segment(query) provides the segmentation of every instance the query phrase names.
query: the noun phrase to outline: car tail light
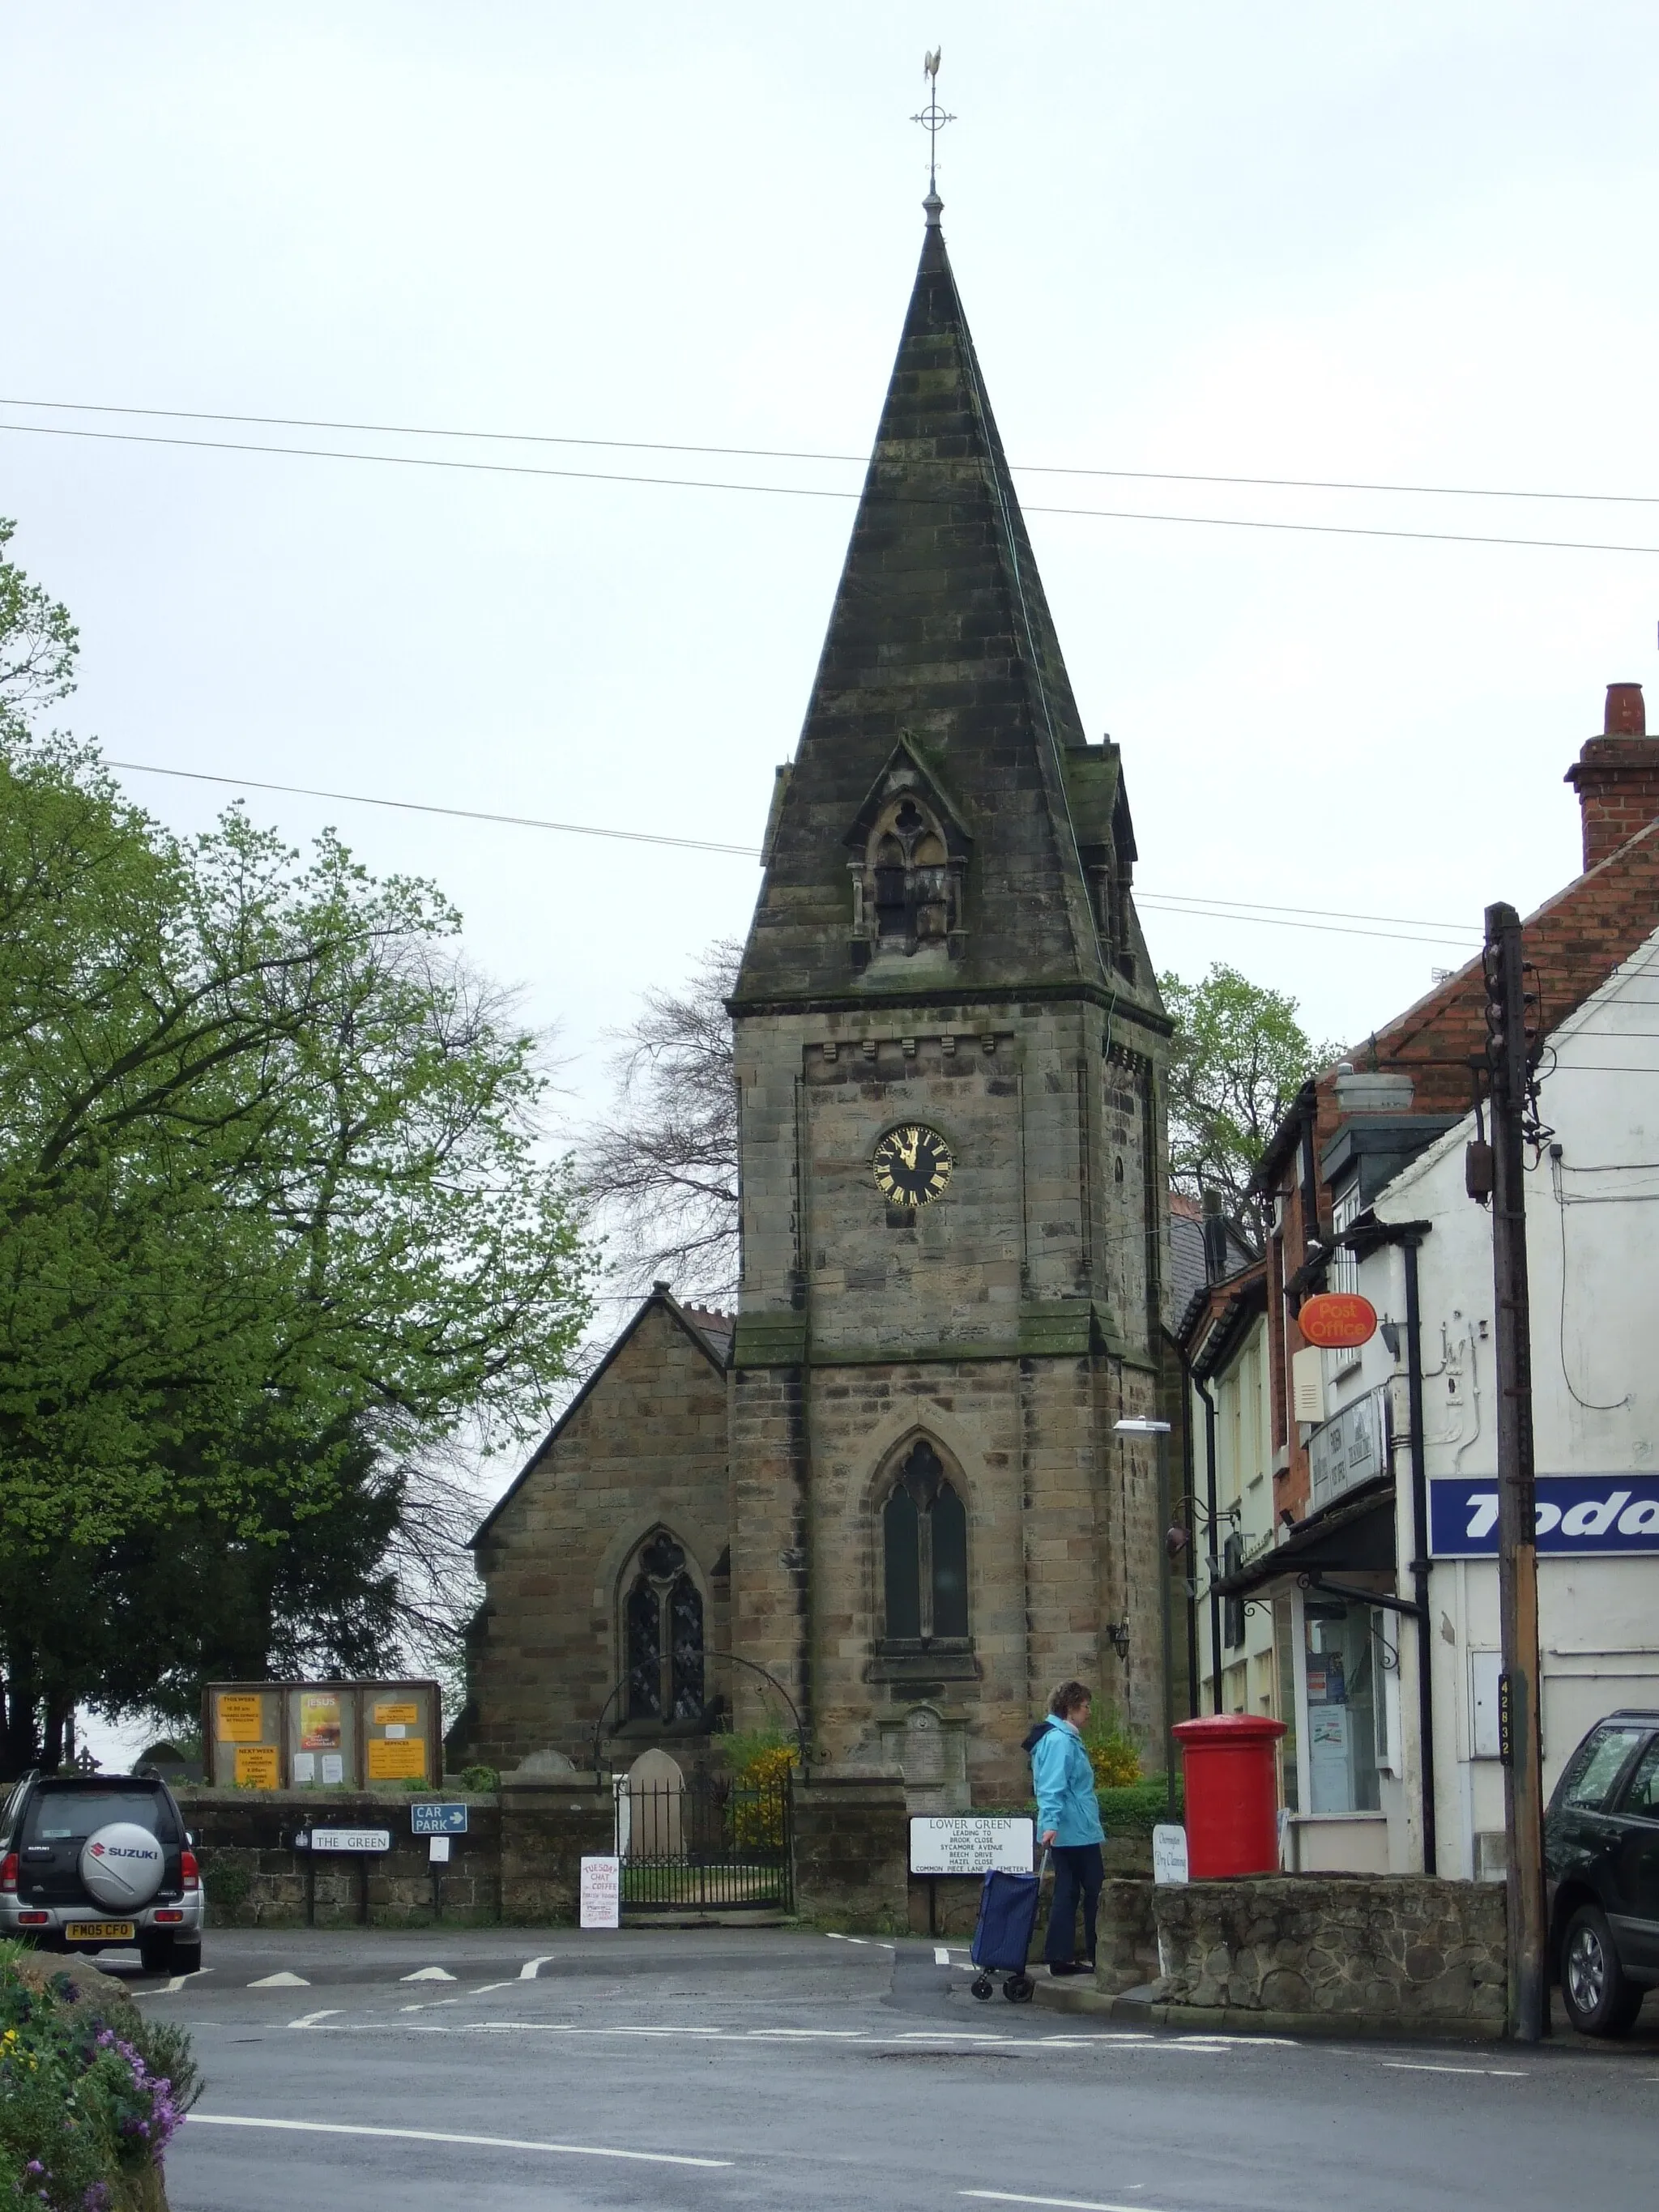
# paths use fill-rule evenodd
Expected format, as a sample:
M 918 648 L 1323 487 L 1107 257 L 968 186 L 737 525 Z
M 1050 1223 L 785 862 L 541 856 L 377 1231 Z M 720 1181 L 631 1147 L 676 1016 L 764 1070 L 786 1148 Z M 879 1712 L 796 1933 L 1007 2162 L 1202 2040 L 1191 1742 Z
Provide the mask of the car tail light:
M 19 1885 L 20 1858 L 16 1851 L 6 1855 L 0 1863 L 0 1892 L 15 1893 Z
M 16 1916 L 17 1924 L 23 1926 L 43 1926 L 50 1924 L 51 1915 L 43 1911 L 21 1911 Z
M 161 1909 L 155 1911 L 152 1916 L 154 1922 L 158 1924 L 169 1924 L 181 1923 L 185 1916 L 181 1911 L 174 1909 Z
M 181 1852 L 180 1861 L 181 1883 L 185 1892 L 200 1887 L 198 1863 L 192 1850 L 185 1848 Z

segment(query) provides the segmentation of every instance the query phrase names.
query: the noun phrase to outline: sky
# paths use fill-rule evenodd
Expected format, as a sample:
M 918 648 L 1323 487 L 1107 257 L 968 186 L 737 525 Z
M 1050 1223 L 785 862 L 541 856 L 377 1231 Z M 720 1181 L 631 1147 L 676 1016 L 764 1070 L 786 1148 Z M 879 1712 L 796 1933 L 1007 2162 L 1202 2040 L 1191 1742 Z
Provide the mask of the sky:
M 1659 185 L 1659 13 L 1616 0 L 1399 0 L 1389 9 L 1181 0 L 1146 7 L 856 0 L 816 10 L 730 0 L 613 9 L 508 0 L 219 5 L 57 3 L 0 11 L 0 193 L 8 238 L 0 349 L 0 511 L 19 523 L 13 555 L 72 607 L 84 640 L 80 689 L 65 717 L 118 761 L 752 847 L 800 723 L 853 511 L 858 462 L 642 451 L 679 444 L 859 457 L 872 439 L 921 240 L 923 49 L 943 43 L 940 187 L 952 255 L 1088 728 L 1122 744 L 1154 957 L 1191 978 L 1220 959 L 1296 997 L 1316 1037 L 1359 1039 L 1472 949 L 1487 901 L 1534 904 L 1577 869 L 1577 810 L 1560 776 L 1599 723 L 1604 685 L 1650 675 L 1659 600 L 1659 483 L 1650 395 L 1659 339 L 1650 234 Z M 251 791 L 251 811 L 301 844 L 332 823 L 371 869 L 433 875 L 465 913 L 467 950 L 557 1036 L 573 1120 L 604 1097 L 608 1032 L 750 917 L 759 876 L 753 860 Z M 122 769 L 133 797 L 181 832 L 206 826 L 232 789 Z M 1613 495 L 1617 501 L 1283 489 L 1166 480 L 1204 475 Z M 1158 895 L 1413 920 L 1291 927 L 1169 912 Z M 1596 551 L 1224 526 L 1231 520 L 1585 541 L 1650 550 Z M 470 438 L 170 420 L 71 404 L 496 434 Z M 409 465 L 415 459 L 793 488 L 765 493 Z M 57 434 L 91 430 L 383 454 L 375 463 Z
M 0 182 L 9 230 L 0 417 L 0 510 L 19 522 L 15 556 L 72 606 L 85 646 L 72 722 L 120 761 L 753 846 L 802 715 L 852 514 L 850 501 L 207 450 L 45 434 L 77 428 L 852 491 L 854 464 L 229 425 L 21 405 L 35 401 L 857 456 L 868 449 L 921 239 L 923 47 L 941 41 L 946 234 L 1010 456 L 1048 467 L 1659 495 L 1650 457 L 1659 18 L 1650 7 L 1447 0 L 1372 11 L 1173 0 L 1154 10 L 1055 4 L 565 6 L 79 4 L 0 15 Z M 1599 721 L 1606 682 L 1647 676 L 1659 611 L 1659 556 L 1341 536 L 1036 513 L 1030 525 L 1086 726 L 1122 744 L 1145 892 L 1409 918 L 1445 931 L 1435 943 L 1145 910 L 1156 960 L 1193 976 L 1219 958 L 1297 996 L 1316 1036 L 1360 1038 L 1469 950 L 1488 900 L 1532 904 L 1576 871 L 1577 807 L 1560 775 Z M 574 1115 L 604 1095 L 605 1034 L 752 910 L 753 861 L 252 792 L 252 810 L 301 843 L 332 822 L 371 868 L 431 873 L 465 911 L 469 951 L 559 1034 Z M 1659 506 L 1320 491 L 1026 473 L 1027 505 L 1659 546 Z M 133 796 L 180 830 L 204 825 L 231 791 L 123 769 Z

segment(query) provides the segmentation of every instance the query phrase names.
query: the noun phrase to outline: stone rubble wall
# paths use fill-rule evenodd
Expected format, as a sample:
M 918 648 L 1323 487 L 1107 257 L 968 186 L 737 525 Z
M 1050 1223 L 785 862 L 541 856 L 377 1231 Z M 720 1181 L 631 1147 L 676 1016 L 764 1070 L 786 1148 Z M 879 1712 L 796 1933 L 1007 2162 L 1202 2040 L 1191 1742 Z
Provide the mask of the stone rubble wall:
M 1157 1885 L 1152 1897 L 1160 1972 L 1146 1995 L 1152 2004 L 1310 2016 L 1409 2027 L 1429 2023 L 1497 2034 L 1504 2019 L 1506 1968 L 1504 1887 L 1408 1876 L 1303 1876 Z

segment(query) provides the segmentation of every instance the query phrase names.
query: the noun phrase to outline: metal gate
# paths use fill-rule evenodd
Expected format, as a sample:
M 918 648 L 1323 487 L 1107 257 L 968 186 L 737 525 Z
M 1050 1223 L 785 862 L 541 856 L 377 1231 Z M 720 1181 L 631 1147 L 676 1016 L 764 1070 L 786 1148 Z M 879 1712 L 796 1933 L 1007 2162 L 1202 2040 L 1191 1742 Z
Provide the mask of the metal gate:
M 787 1778 L 777 1784 L 754 1787 L 701 1775 L 686 1783 L 655 1782 L 630 1789 L 626 1776 L 617 1781 L 617 1849 L 621 1863 L 621 1902 L 624 1917 L 648 1918 L 652 1914 L 690 1911 L 793 1911 L 792 1795 Z

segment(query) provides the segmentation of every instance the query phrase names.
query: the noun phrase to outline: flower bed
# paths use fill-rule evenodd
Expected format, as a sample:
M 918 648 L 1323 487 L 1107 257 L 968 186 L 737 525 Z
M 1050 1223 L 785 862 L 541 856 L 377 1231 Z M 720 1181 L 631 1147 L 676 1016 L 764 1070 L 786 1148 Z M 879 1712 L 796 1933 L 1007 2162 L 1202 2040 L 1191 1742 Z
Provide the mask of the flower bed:
M 200 2086 L 184 2032 L 143 2018 L 118 1984 L 82 1960 L 65 1966 L 15 1946 L 0 1946 L 0 2205 L 45 2209 L 45 2212 L 165 2212 L 161 2160 Z

